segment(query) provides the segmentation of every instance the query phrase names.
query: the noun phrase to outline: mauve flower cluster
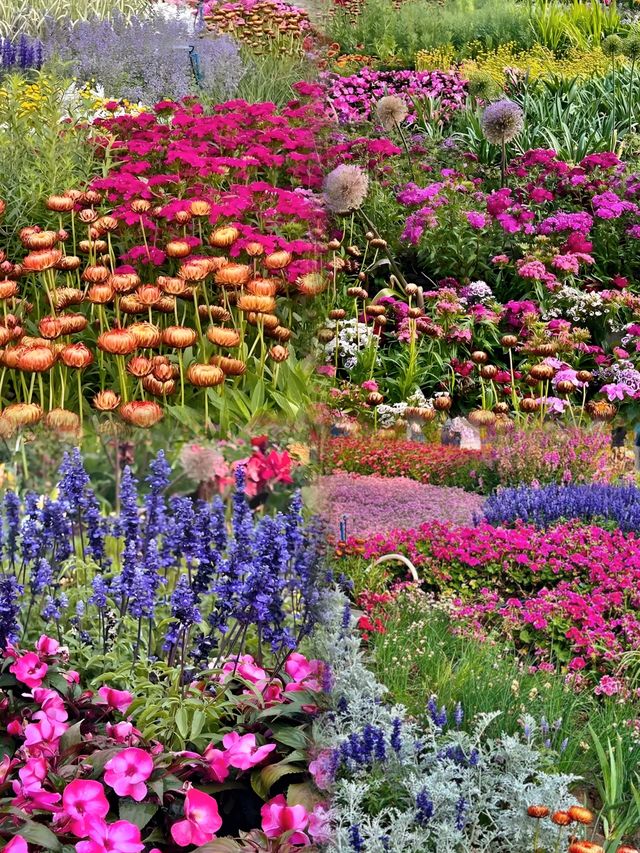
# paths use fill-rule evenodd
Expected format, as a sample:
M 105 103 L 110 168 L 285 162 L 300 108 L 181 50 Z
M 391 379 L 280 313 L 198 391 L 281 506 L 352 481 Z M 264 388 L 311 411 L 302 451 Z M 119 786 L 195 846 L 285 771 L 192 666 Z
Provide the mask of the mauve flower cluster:
M 622 530 L 640 532 L 640 490 L 635 486 L 619 486 L 599 484 L 568 485 L 562 486 L 553 484 L 542 487 L 521 486 L 503 489 L 488 497 L 482 509 L 482 517 L 492 525 L 505 526 L 521 521 L 543 528 L 562 520 L 611 521 Z
M 400 528 L 414 527 L 431 520 L 447 521 L 456 525 L 469 524 L 482 505 L 483 500 L 480 496 L 452 487 L 444 487 L 422 484 L 404 477 L 363 476 L 343 473 L 320 477 L 317 485 L 319 498 L 330 530 L 334 535 L 344 538 L 344 533 L 363 537 Z
M 6 71 L 36 69 L 41 69 L 43 62 L 43 44 L 39 39 L 29 37 L 24 32 L 18 37 L 13 39 L 8 37 L 0 37 L 0 71 Z
M 165 655 L 170 662 L 185 661 L 185 654 L 202 661 L 239 651 L 248 634 L 257 637 L 262 647 L 276 653 L 293 650 L 315 621 L 320 593 L 317 581 L 322 570 L 322 528 L 304 521 L 300 494 L 293 497 L 287 512 L 255 519 L 245 493 L 243 468 L 237 469 L 230 528 L 225 520 L 226 505 L 218 498 L 211 502 L 177 496 L 165 497 L 171 472 L 162 452 L 151 465 L 145 497 L 140 499 L 137 482 L 128 468 L 124 471 L 119 496 L 120 511 L 115 517 L 103 516 L 78 452 L 65 456 L 56 499 L 28 493 L 22 502 L 14 492 L 5 494 L 1 523 L 2 566 L 0 646 L 36 632 L 39 625 L 56 622 L 62 631 L 73 628 L 83 643 L 102 651 L 112 646 L 114 625 L 132 618 L 138 625 L 134 654 Z M 74 573 L 75 584 L 69 584 L 65 568 L 69 562 L 84 568 Z
M 321 448 L 323 469 L 327 472 L 342 471 L 365 475 L 370 474 L 386 477 L 405 477 L 424 483 L 446 486 L 454 486 L 472 491 L 481 489 L 483 476 L 490 458 L 486 452 L 459 449 L 454 447 L 399 440 L 384 440 L 362 436 L 351 438 L 337 438 L 327 441 Z
M 69 651 L 54 639 L 42 634 L 31 651 L 7 646 L 2 664 L 3 694 L 0 712 L 6 750 L 0 764 L 0 837 L 11 853 L 28 853 L 27 841 L 38 849 L 64 845 L 78 853 L 138 853 L 155 843 L 180 848 L 209 844 L 219 835 L 229 834 L 229 823 L 234 824 L 233 803 L 228 797 L 220 810 L 217 799 L 205 791 L 227 781 L 237 793 L 249 790 L 249 774 L 291 757 L 291 749 L 273 740 L 273 731 L 260 720 L 260 711 L 277 709 L 281 718 L 289 714 L 291 723 L 304 725 L 306 713 L 295 709 L 295 697 L 314 699 L 325 666 L 294 652 L 279 679 L 257 665 L 250 656 L 228 663 L 221 675 L 207 674 L 213 688 L 223 682 L 231 709 L 253 710 L 254 719 L 248 732 L 240 715 L 240 724 L 219 718 L 221 736 L 201 751 L 173 751 L 158 741 L 148 742 L 135 726 L 135 716 L 124 717 L 135 699 L 131 692 L 103 685 L 96 693 L 82 688 L 80 674 L 69 666 Z M 296 844 L 304 846 L 328 840 L 327 805 L 319 803 L 308 810 L 300 805 L 289 806 L 282 794 L 267 800 L 251 794 L 254 801 L 241 820 L 240 830 L 254 831 L 253 821 L 260 815 L 262 832 L 275 841 L 294 829 Z M 188 687 L 191 702 L 201 701 L 202 683 Z
M 94 81 L 102 86 L 108 97 L 150 105 L 167 98 L 178 99 L 202 89 L 221 101 L 233 97 L 245 69 L 237 45 L 229 36 L 201 37 L 193 34 L 189 21 L 182 17 L 170 17 L 157 13 L 141 17 L 125 17 L 118 13 L 110 18 L 74 22 L 70 20 L 50 22 L 44 36 L 46 58 L 55 57 L 67 62 L 74 77 L 81 81 Z M 192 44 L 195 48 L 201 81 L 196 81 L 188 49 Z
M 466 84 L 456 72 L 399 70 L 381 71 L 366 67 L 347 77 L 331 73 L 326 74 L 323 79 L 327 86 L 327 97 L 341 124 L 355 124 L 376 120 L 376 105 L 381 98 L 392 95 L 400 97 L 409 109 L 407 121 L 411 122 L 415 117 L 415 101 L 430 100 L 436 101 L 438 117 L 443 123 L 449 123 L 455 111 L 464 107 L 466 96 Z
M 435 521 L 413 530 L 398 530 L 388 534 L 369 537 L 367 541 L 354 538 L 340 548 L 341 555 L 368 561 L 389 553 L 401 553 L 411 560 L 428 586 L 453 598 L 454 616 L 470 629 L 481 633 L 496 628 L 511 634 L 545 665 L 567 666 L 571 672 L 589 668 L 597 675 L 615 672 L 626 652 L 640 650 L 640 540 L 635 534 L 572 522 L 560 523 L 545 530 L 518 521 L 512 529 L 482 523 L 474 527 L 452 527 Z

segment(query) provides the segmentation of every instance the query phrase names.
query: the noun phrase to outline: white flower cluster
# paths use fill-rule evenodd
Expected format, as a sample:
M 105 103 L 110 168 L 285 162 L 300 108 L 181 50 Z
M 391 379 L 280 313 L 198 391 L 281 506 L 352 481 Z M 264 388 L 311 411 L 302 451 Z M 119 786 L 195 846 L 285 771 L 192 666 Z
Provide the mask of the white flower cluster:
M 604 299 L 598 292 L 587 292 L 565 284 L 552 294 L 552 306 L 545 312 L 544 319 L 561 318 L 569 320 L 574 323 L 583 323 L 592 318 L 605 316 L 609 313 Z M 613 331 L 617 330 L 618 326 L 615 322 L 613 316 L 608 316 L 606 321 L 609 328 Z
M 567 789 L 574 777 L 546 774 L 542 769 L 544 757 L 529 741 L 513 736 L 487 737 L 487 728 L 500 714 L 480 715 L 467 733 L 452 725 L 417 725 L 402 706 L 385 703 L 385 689 L 367 668 L 359 640 L 345 622 L 346 597 L 336 592 L 327 604 L 325 625 L 317 631 L 315 653 L 329 662 L 332 668 L 334 709 L 315 722 L 315 741 L 329 750 L 339 748 L 355 733 L 382 731 L 385 755 L 359 765 L 357 761 L 347 761 L 339 770 L 332 789 L 334 837 L 325 849 L 329 853 L 361 850 L 370 853 L 464 853 L 507 853 L 515 849 L 532 850 L 536 826 L 539 832 L 538 847 L 552 850 L 557 839 L 557 828 L 549 821 L 538 822 L 526 816 L 528 805 L 544 803 L 556 810 L 574 802 Z M 524 721 L 532 733 L 536 725 L 529 717 Z
M 337 339 L 335 337 L 323 346 L 323 350 L 325 355 L 326 363 L 330 364 L 335 363 L 336 344 L 338 347 L 338 356 L 345 369 L 351 370 L 356 366 L 359 354 L 366 349 L 375 345 L 373 329 L 366 324 L 359 322 L 355 319 L 340 321 Z M 327 321 L 327 328 L 336 329 L 336 321 Z
M 490 286 L 485 281 L 477 280 L 479 281 L 472 282 L 463 289 L 462 295 L 468 303 L 484 303 L 493 298 L 493 292 Z
M 417 407 L 421 408 L 429 406 L 429 402 L 419 387 L 406 401 L 390 405 L 385 403 L 377 406 L 376 410 L 378 418 L 378 424 L 383 428 L 389 428 L 394 426 L 397 421 L 403 417 L 407 408 L 412 407 Z

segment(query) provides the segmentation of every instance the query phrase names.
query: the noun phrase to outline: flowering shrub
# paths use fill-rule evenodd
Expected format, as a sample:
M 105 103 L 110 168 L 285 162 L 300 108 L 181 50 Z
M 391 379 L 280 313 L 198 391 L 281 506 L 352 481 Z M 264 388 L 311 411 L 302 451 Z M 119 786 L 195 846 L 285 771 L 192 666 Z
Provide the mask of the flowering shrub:
M 297 367 L 289 341 L 295 341 L 311 318 L 303 307 L 327 286 L 318 261 L 324 213 L 313 191 L 322 180 L 317 140 L 325 121 L 314 99 L 318 88 L 300 83 L 300 91 L 312 100 L 292 102 L 279 113 L 273 104 L 249 105 L 239 101 L 222 104 L 207 116 L 199 103 L 162 103 L 151 113 L 98 120 L 94 126 L 102 150 L 118 162 L 85 193 L 73 190 L 48 198 L 53 231 L 34 226 L 21 230 L 21 241 L 28 253 L 17 263 L 5 262 L 2 297 L 16 313 L 8 313 L 0 333 L 9 380 L 15 379 L 12 395 L 20 404 L 3 413 L 3 426 L 37 423 L 48 409 L 47 421 L 55 429 L 77 430 L 88 397 L 101 412 L 117 411 L 126 422 L 142 427 L 158 423 L 167 408 L 190 427 L 202 421 L 184 404 L 198 393 L 206 427 L 212 405 L 224 430 L 274 408 L 294 418 L 309 396 L 304 365 Z M 34 316 L 26 318 L 26 302 L 15 300 L 18 293 L 38 306 Z M 30 388 L 16 378 L 24 370 L 31 375 Z M 176 396 L 181 404 L 166 406 Z M 87 264 L 75 252 L 87 254 Z
M 160 452 L 147 477 L 148 491 L 141 502 L 131 469 L 125 471 L 117 498 L 119 511 L 115 516 L 103 515 L 77 451 L 64 458 L 56 498 L 27 494 L 22 502 L 14 492 L 7 492 L 3 501 L 2 526 L 4 532 L 0 597 L 0 644 L 33 637 L 55 625 L 77 656 L 87 657 L 99 668 L 100 655 L 112 655 L 117 665 L 131 667 L 137 659 L 152 658 L 182 670 L 193 662 L 218 661 L 256 644 L 261 654 L 283 660 L 310 631 L 317 616 L 322 547 L 320 527 L 304 523 L 300 495 L 294 497 L 287 512 L 254 519 L 245 494 L 243 468 L 236 470 L 236 490 L 232 498 L 231 527 L 227 528 L 225 504 L 218 498 L 211 503 L 177 496 L 165 497 L 171 470 Z
M 240 835 L 237 842 L 229 841 L 226 850 L 269 849 L 270 838 L 303 846 L 326 839 L 326 810 L 320 804 L 307 809 L 295 800 L 288 804 L 283 792 L 271 797 L 268 791 L 283 775 L 303 780 L 305 773 L 284 735 L 289 723 L 289 738 L 306 719 L 300 702 L 311 700 L 319 685 L 320 662 L 295 654 L 289 660 L 283 680 L 273 678 L 250 658 L 228 663 L 221 676 L 207 672 L 200 683 L 189 688 L 204 707 L 204 692 L 218 690 L 221 681 L 231 698 L 225 715 L 220 715 L 215 740 L 207 743 L 211 733 L 200 737 L 194 726 L 195 741 L 204 741 L 203 748 L 174 751 L 144 738 L 131 715 L 133 695 L 105 684 L 95 693 L 82 687 L 79 673 L 69 668 L 68 651 L 55 640 L 43 634 L 30 651 L 10 645 L 5 652 L 1 714 L 4 755 L 0 764 L 0 836 L 12 851 L 28 851 L 27 844 L 50 850 L 66 844 L 79 853 L 105 853 L 110 850 L 140 853 L 146 844 L 170 845 L 173 849 L 208 844 L 219 836 Z M 277 728 L 271 720 L 276 707 L 281 711 Z
M 408 107 L 410 120 L 415 117 L 414 101 L 431 99 L 437 102 L 441 120 L 445 123 L 450 121 L 453 113 L 464 105 L 466 97 L 465 84 L 455 72 L 402 70 L 396 71 L 379 71 L 366 67 L 349 76 L 329 74 L 324 77 L 328 86 L 327 97 L 341 124 L 358 124 L 370 121 L 376 122 L 376 105 L 381 98 L 392 95 L 400 97 Z
M 640 490 L 634 486 L 613 486 L 597 484 L 579 485 L 569 485 L 562 486 L 552 485 L 542 487 L 519 486 L 501 490 L 487 498 L 481 513 L 485 520 L 494 525 L 508 525 L 520 520 L 543 528 L 563 519 L 579 519 L 583 521 L 611 522 L 624 531 L 640 531 Z
M 189 19 L 152 12 L 144 17 L 127 17 L 117 13 L 110 19 L 82 21 L 56 21 L 44 35 L 46 58 L 57 57 L 68 63 L 72 75 L 82 82 L 95 81 L 115 100 L 125 99 L 134 103 L 151 105 L 163 99 L 178 99 L 198 91 L 198 85 L 207 95 L 223 100 L 233 97 L 244 69 L 237 45 L 230 37 L 204 38 L 194 34 Z M 188 49 L 188 45 L 194 45 L 198 60 L 199 81 L 195 79 Z
M 426 585 L 453 598 L 455 617 L 478 629 L 497 627 L 544 660 L 567 667 L 574 672 L 586 669 L 607 679 L 621 665 L 627 652 L 638 652 L 640 640 L 640 621 L 637 617 L 638 561 L 638 537 L 572 521 L 542 529 L 517 521 L 512 529 L 482 523 L 474 527 L 451 528 L 434 521 L 417 529 L 370 537 L 367 541 L 353 539 L 339 546 L 339 555 L 369 561 L 390 553 L 402 553 L 417 567 Z
M 343 539 L 348 535 L 360 537 L 418 525 L 432 519 L 447 520 L 454 524 L 468 524 L 472 521 L 474 512 L 479 512 L 484 499 L 457 488 L 418 483 L 414 480 L 404 477 L 361 476 L 356 474 L 337 473 L 319 478 L 317 488 L 331 532 Z
M 453 486 L 473 491 L 482 489 L 482 479 L 487 467 L 488 455 L 479 451 L 463 450 L 452 447 L 406 441 L 374 440 L 368 437 L 330 439 L 322 447 L 323 456 L 321 460 L 325 471 L 330 472 L 336 470 L 365 475 L 370 474 L 388 477 L 404 477 L 439 486 Z

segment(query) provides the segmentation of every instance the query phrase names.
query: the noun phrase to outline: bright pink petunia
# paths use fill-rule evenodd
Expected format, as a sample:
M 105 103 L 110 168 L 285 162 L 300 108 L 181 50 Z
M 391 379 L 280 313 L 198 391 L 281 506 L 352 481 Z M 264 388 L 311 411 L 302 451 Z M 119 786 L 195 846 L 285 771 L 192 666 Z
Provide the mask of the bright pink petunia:
M 13 673 L 17 680 L 31 688 L 36 688 L 40 686 L 48 670 L 47 664 L 41 661 L 38 655 L 34 652 L 28 652 L 16 659 L 9 669 Z
M 276 744 L 267 744 L 260 747 L 257 746 L 255 735 L 251 733 L 242 736 L 235 732 L 230 732 L 223 737 L 223 745 L 227 751 L 227 759 L 230 765 L 238 769 L 247 770 L 255 766 L 261 762 L 276 748 Z
M 63 812 L 70 820 L 71 831 L 77 836 L 82 837 L 88 834 L 91 822 L 105 818 L 109 811 L 109 804 L 106 798 L 103 786 L 99 781 L 77 779 L 68 784 L 63 793 Z
M 185 847 L 191 845 L 204 845 L 211 841 L 222 824 L 222 820 L 219 815 L 217 803 L 215 799 L 203 792 L 190 788 L 186 794 L 184 808 L 185 820 L 172 824 L 171 833 L 173 839 L 178 846 Z M 78 853 L 89 853 L 89 851 L 81 851 Z
M 136 747 L 131 747 L 121 751 L 105 764 L 104 782 L 112 787 L 117 794 L 122 797 L 129 796 L 140 803 L 147 793 L 146 782 L 153 772 L 154 766 L 152 757 L 144 750 Z
M 88 833 L 91 837 L 90 840 L 78 842 L 76 846 L 77 853 L 140 853 L 144 848 L 141 838 L 140 829 L 129 821 L 121 820 L 108 824 L 101 820 L 92 819 L 88 822 Z
M 261 810 L 262 828 L 268 838 L 277 838 L 287 832 L 292 832 L 289 838 L 290 844 L 309 845 L 309 837 L 302 831 L 308 828 L 309 816 L 303 805 L 287 806 L 285 796 L 281 794 L 264 804 Z

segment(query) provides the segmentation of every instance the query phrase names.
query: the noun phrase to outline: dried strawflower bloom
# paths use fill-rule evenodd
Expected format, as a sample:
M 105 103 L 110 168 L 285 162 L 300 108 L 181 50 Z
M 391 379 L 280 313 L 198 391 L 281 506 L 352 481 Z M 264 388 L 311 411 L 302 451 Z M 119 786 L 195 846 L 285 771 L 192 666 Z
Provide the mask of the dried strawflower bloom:
M 376 105 L 376 115 L 384 130 L 388 132 L 392 130 L 402 122 L 407 116 L 409 111 L 407 106 L 403 99 L 396 95 L 388 95 L 381 98 Z
M 512 141 L 522 130 L 524 125 L 524 114 L 519 105 L 508 99 L 503 99 L 488 105 L 483 114 L 481 123 L 483 132 L 486 138 L 490 143 L 501 146 Z
M 334 213 L 346 213 L 361 207 L 366 197 L 368 189 L 368 177 L 362 168 L 356 165 L 348 164 L 341 164 L 327 175 L 324 186 L 324 197 L 327 208 Z

